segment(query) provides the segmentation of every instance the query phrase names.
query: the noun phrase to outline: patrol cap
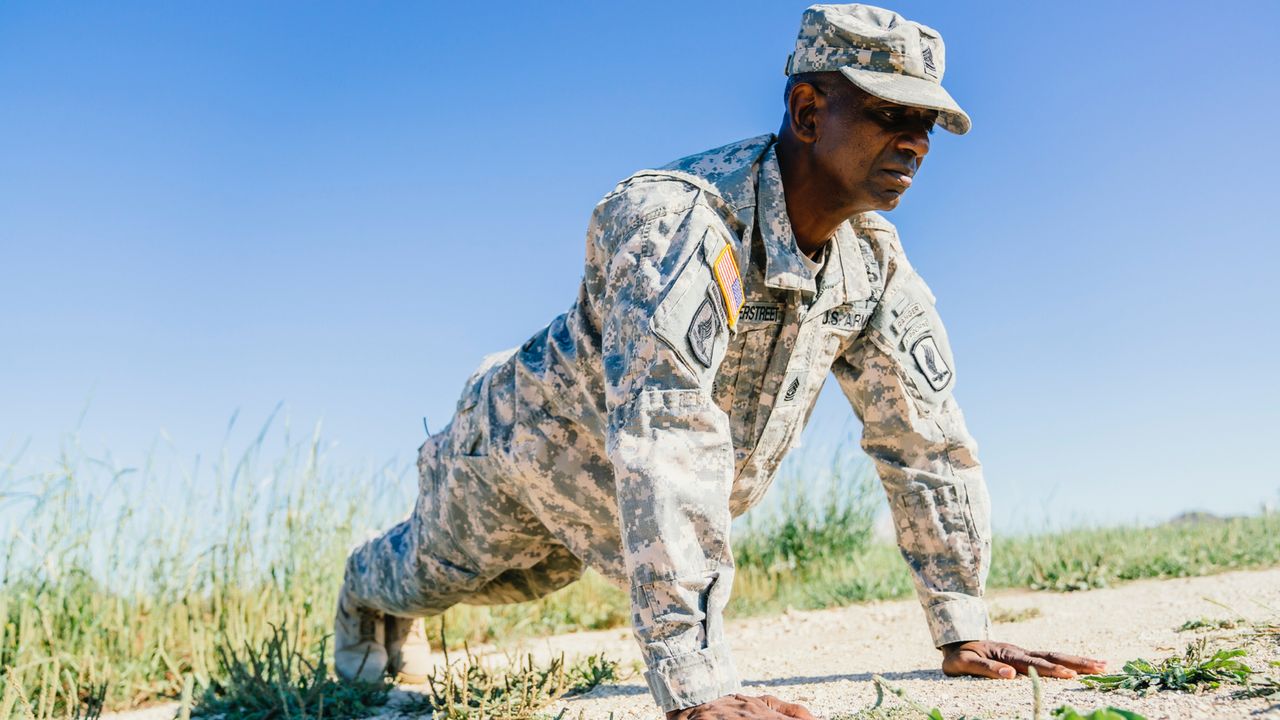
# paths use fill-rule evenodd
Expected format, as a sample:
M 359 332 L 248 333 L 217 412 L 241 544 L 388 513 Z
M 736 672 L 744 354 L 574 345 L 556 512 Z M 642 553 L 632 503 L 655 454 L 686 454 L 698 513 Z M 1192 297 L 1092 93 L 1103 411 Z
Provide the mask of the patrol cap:
M 862 4 L 818 4 L 808 8 L 803 14 L 794 52 L 787 58 L 786 75 L 806 72 L 839 71 L 856 86 L 877 97 L 899 104 L 938 110 L 938 125 L 955 134 L 965 134 L 971 127 L 970 118 L 941 85 L 945 64 L 945 51 L 941 34 L 929 27 L 907 19 L 892 11 Z

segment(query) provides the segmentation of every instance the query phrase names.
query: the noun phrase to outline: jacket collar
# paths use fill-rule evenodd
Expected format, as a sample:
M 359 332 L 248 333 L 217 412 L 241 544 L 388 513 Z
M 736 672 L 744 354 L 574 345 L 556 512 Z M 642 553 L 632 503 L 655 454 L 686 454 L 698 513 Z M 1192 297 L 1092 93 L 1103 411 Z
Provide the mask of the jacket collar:
M 765 253 L 765 284 L 773 288 L 801 290 L 810 293 L 816 292 L 815 277 L 803 260 L 788 215 L 780 169 L 776 154 L 776 143 L 769 147 L 762 160 L 759 172 L 756 215 Z
M 794 289 L 813 294 L 817 291 L 816 278 L 801 258 L 787 210 L 780 169 L 776 154 L 776 136 L 765 134 L 678 160 L 657 171 L 682 177 L 698 185 L 723 201 L 737 226 L 733 228 L 743 238 L 737 249 L 740 268 L 750 266 L 753 231 L 758 226 L 764 250 L 765 286 L 781 289 Z M 825 250 L 824 286 L 842 282 L 848 298 L 860 297 L 869 286 L 856 232 L 849 222 L 840 226 Z

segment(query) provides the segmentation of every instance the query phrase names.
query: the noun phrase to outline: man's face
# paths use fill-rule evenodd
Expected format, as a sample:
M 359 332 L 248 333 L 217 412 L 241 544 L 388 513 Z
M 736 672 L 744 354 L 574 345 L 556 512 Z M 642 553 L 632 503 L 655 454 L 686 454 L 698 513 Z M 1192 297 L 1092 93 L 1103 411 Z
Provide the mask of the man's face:
M 813 150 L 817 168 L 831 193 L 833 203 L 854 213 L 876 210 L 894 210 L 929 151 L 931 133 L 937 117 L 936 111 L 896 104 L 863 92 L 841 77 L 837 84 L 817 89 L 819 95 L 816 122 L 817 135 Z

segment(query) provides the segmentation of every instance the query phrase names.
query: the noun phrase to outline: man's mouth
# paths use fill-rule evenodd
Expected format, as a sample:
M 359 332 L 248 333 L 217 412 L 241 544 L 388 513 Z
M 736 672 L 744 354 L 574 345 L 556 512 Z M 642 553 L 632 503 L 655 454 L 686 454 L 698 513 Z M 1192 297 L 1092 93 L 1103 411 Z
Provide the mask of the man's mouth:
M 903 190 L 911 186 L 913 181 L 911 173 L 901 169 L 894 169 L 886 168 L 881 171 L 890 176 L 895 184 Z

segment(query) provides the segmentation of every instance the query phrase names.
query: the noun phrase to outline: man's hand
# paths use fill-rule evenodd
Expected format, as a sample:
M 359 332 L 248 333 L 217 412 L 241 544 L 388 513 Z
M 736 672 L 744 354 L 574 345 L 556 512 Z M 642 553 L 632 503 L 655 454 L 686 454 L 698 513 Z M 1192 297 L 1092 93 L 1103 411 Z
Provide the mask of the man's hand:
M 814 720 L 813 716 L 801 705 L 785 702 L 773 696 L 766 695 L 757 697 L 736 694 L 723 697 L 713 701 L 681 710 L 670 711 L 666 715 L 667 720 L 782 720 L 788 718 L 799 720 Z
M 970 641 L 942 646 L 944 656 L 942 668 L 947 676 L 968 675 L 1000 679 L 1012 679 L 1018 674 L 1027 674 L 1029 668 L 1033 666 L 1041 677 L 1074 678 L 1078 673 L 1093 674 L 1104 672 L 1106 665 L 1105 661 L 1053 652 L 1029 651 L 1008 643 L 989 641 Z

